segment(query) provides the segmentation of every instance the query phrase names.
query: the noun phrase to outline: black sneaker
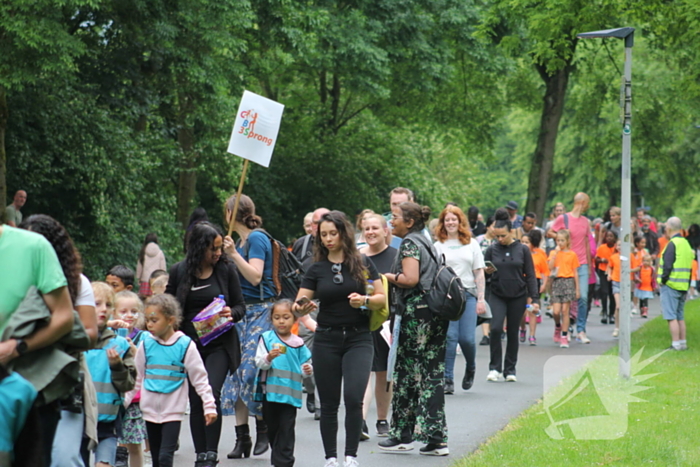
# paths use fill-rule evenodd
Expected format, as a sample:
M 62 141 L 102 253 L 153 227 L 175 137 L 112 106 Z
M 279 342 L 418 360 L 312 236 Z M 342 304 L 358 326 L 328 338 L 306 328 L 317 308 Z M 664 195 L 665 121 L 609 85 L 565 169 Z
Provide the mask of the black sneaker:
M 444 385 L 444 394 L 446 395 L 450 395 L 454 394 L 454 381 L 450 379 L 446 379 Z
M 379 437 L 388 437 L 388 434 L 390 430 L 390 427 L 387 420 L 378 420 L 376 424 L 376 429 L 378 438 Z
M 320 407 L 316 407 L 316 409 L 314 413 L 314 419 L 315 421 L 319 421 L 321 417 L 321 411 Z
M 378 448 L 384 451 L 399 452 L 405 452 L 410 451 L 414 449 L 413 442 L 403 442 L 399 440 L 391 438 L 384 439 L 378 443 Z
M 363 420 L 362 431 L 360 437 L 360 441 L 365 441 L 370 439 L 370 437 L 368 427 L 365 420 Z
M 207 459 L 207 454 L 205 453 L 198 453 L 196 459 L 194 466 L 197 467 L 206 467 Z
M 475 370 L 466 370 L 464 378 L 463 376 L 462 385 L 462 389 L 465 390 L 469 390 L 473 385 L 475 374 Z
M 481 341 L 480 341 L 479 345 L 484 346 L 486 346 L 490 344 L 490 341 L 489 336 L 483 336 Z
M 601 319 L 601 324 L 608 324 L 608 320 L 607 315 L 604 315 Z
M 612 314 L 609 318 L 609 324 L 615 324 L 615 319 L 613 315 Z
M 449 455 L 449 451 L 448 447 L 446 443 L 436 444 L 431 443 L 419 449 L 421 455 L 440 456 L 445 456 Z

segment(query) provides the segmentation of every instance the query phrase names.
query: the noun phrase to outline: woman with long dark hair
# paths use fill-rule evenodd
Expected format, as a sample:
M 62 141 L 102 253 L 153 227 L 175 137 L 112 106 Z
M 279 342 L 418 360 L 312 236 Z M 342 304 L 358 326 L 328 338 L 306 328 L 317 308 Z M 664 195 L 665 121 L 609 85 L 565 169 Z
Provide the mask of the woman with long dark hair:
M 273 327 L 269 315 L 272 304 L 277 294 L 273 278 L 273 256 L 272 243 L 266 234 L 255 229 L 261 229 L 264 220 L 256 214 L 254 203 L 249 196 L 241 195 L 233 227 L 240 239 L 236 245 L 228 235 L 224 240 L 225 250 L 237 267 L 246 306 L 245 318 L 236 325 L 242 351 L 241 363 L 236 371 L 227 380 L 224 390 L 224 414 L 228 415 L 235 412 L 236 422 L 236 443 L 228 458 L 236 458 L 249 457 L 252 449 L 254 455 L 261 455 L 269 449 L 269 443 L 266 424 L 262 417 L 262 403 L 254 400 L 254 383 L 258 370 L 255 364 L 255 356 L 260 335 Z M 231 222 L 236 198 L 235 194 L 225 202 L 226 222 Z M 256 418 L 256 439 L 254 447 L 250 436 L 249 421 L 250 415 Z
M 462 389 L 467 390 L 472 387 L 476 369 L 476 351 L 475 334 L 477 322 L 477 314 L 484 314 L 486 310 L 484 294 L 485 293 L 484 260 L 479 244 L 472 236 L 467 217 L 458 206 L 448 206 L 440 213 L 436 230 L 436 236 L 438 240 L 434 245 L 439 254 L 443 254 L 447 263 L 459 276 L 467 290 L 464 312 L 459 320 L 450 322 L 447 337 L 445 380 L 445 394 L 454 394 L 454 368 L 456 356 L 457 343 L 461 346 L 466 362 L 465 374 L 462 381 Z
M 54 249 L 68 284 L 69 293 L 75 309 L 78 313 L 92 344 L 96 343 L 98 334 L 94 295 L 89 279 L 82 274 L 82 261 L 80 255 L 68 233 L 60 223 L 48 215 L 39 214 L 30 216 L 21 223 L 19 227 L 39 234 L 46 238 Z M 60 465 L 64 462 L 73 465 L 79 465 L 82 461 L 80 450 L 84 430 L 91 439 L 97 440 L 97 434 L 94 428 L 86 427 L 85 423 L 86 415 L 86 410 L 91 411 L 92 407 L 86 406 L 72 407 L 66 400 L 61 411 L 61 417 L 56 432 L 51 455 L 52 465 Z M 95 411 L 87 415 L 96 419 L 97 415 Z
M 343 386 L 346 415 L 345 467 L 355 467 L 359 465 L 356 459 L 363 421 L 362 411 L 363 397 L 369 378 L 373 356 L 373 339 L 369 329 L 369 310 L 381 309 L 386 304 L 382 282 L 373 263 L 361 255 L 356 248 L 353 227 L 342 212 L 332 211 L 321 216 L 314 246 L 314 260 L 303 280 L 293 310 L 299 314 L 307 314 L 316 309 L 316 304 L 311 300 L 315 298 L 319 300 L 316 332 L 313 347 L 313 359 L 315 371 L 319 376 L 317 383 L 321 407 L 320 427 L 326 458 L 325 467 L 338 467 L 337 445 L 338 411 Z M 373 290 L 367 288 L 371 282 Z
M 519 342 L 519 326 L 527 304 L 539 303 L 539 294 L 533 260 L 529 248 L 513 237 L 512 226 L 508 212 L 500 207 L 494 215 L 493 233 L 497 241 L 487 249 L 484 258 L 486 262 L 491 261 L 495 267 L 487 267 L 486 272 L 491 274 L 489 303 L 492 313 L 490 336 L 490 359 L 488 381 L 497 381 L 503 376 L 508 383 L 517 381 L 515 368 L 517 361 Z M 508 323 L 505 365 L 502 353 L 501 336 L 506 318 Z
M 443 456 L 448 455 L 444 386 L 447 333 L 449 322 L 435 316 L 425 303 L 424 296 L 431 287 L 437 271 L 437 253 L 431 243 L 423 236 L 422 231 L 430 215 L 430 209 L 411 202 L 404 202 L 392 209 L 393 234 L 403 238 L 391 273 L 385 276 L 395 286 L 392 290 L 397 314 L 402 315 L 393 381 L 395 386 L 393 399 L 391 427 L 389 438 L 379 443 L 379 448 L 386 451 L 399 452 L 413 450 L 413 440 L 427 444 L 419 450 L 424 455 Z
M 204 347 L 200 341 L 191 320 L 217 297 L 223 295 L 227 306 L 221 311 L 221 316 L 232 318 L 234 322 L 240 321 L 246 312 L 237 271 L 234 265 L 223 253 L 223 234 L 218 227 L 208 222 L 204 221 L 196 224 L 191 229 L 188 241 L 186 258 L 171 268 L 169 281 L 165 292 L 175 296 L 179 301 L 183 311 L 181 330 L 196 342 L 207 372 L 216 403 L 218 418 L 213 424 L 205 425 L 204 411 L 201 399 L 193 386 L 189 383 L 189 395 L 191 407 L 190 426 L 196 454 L 196 467 L 214 467 L 218 462 L 218 446 L 222 428 L 221 415 L 221 390 L 228 372 L 235 372 L 240 362 L 240 345 L 237 334 L 234 329 L 229 329 Z
M 152 295 L 150 284 L 151 274 L 157 270 L 167 270 L 166 260 L 164 255 L 158 244 L 158 236 L 154 233 L 150 233 L 146 235 L 142 248 L 139 253 L 139 258 L 137 264 L 136 277 L 139 282 L 139 294 L 142 299 L 146 299 Z

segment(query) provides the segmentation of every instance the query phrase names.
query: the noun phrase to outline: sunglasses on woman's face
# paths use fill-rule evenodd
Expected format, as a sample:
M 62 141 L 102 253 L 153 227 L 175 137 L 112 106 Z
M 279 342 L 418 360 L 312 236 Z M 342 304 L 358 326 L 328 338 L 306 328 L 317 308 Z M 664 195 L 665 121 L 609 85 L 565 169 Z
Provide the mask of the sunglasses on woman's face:
M 338 285 L 344 284 L 343 283 L 343 277 L 341 273 L 342 271 L 342 263 L 332 264 L 332 271 L 335 275 L 333 277 L 333 282 Z

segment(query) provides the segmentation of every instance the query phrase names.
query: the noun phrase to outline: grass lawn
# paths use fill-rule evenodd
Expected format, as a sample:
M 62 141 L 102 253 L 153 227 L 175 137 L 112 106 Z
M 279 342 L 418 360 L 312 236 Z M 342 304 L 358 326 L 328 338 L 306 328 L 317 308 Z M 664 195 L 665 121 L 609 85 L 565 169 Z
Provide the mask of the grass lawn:
M 613 358 L 618 352 L 617 347 L 565 382 L 487 441 L 474 453 L 454 463 L 453 467 L 482 466 L 594 466 L 603 465 L 630 466 L 647 465 L 670 466 L 700 466 L 700 299 L 686 304 L 686 319 L 689 351 L 668 351 L 640 370 L 641 364 L 633 365 L 633 377 L 629 383 L 616 376 L 617 367 Z M 632 355 L 644 348 L 640 361 L 656 356 L 671 345 L 667 322 L 658 316 L 632 335 Z M 627 403 L 636 384 L 648 388 L 631 396 L 646 401 Z M 551 422 L 572 421 L 573 423 L 558 423 L 558 430 Z M 567 400 L 566 395 L 573 395 L 562 405 L 554 402 Z M 645 380 L 644 375 L 656 375 Z M 562 439 L 553 439 L 549 433 Z M 585 426 L 575 424 L 584 421 Z

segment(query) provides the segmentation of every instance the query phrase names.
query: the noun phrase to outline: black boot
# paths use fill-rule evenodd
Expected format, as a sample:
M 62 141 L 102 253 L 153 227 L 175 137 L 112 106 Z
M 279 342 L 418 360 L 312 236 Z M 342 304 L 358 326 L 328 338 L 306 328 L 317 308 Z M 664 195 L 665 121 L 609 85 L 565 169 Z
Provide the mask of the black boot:
M 236 433 L 236 443 L 232 451 L 227 454 L 227 458 L 232 459 L 249 458 L 252 447 L 252 441 L 250 436 L 249 425 L 247 424 L 235 427 Z
M 314 413 L 316 409 L 315 400 L 315 394 L 310 392 L 307 396 L 306 405 L 307 411 L 310 413 Z
M 122 446 L 118 446 L 117 448 L 115 462 L 115 467 L 128 467 L 128 462 L 129 456 L 127 447 Z
M 264 420 L 256 419 L 256 439 L 255 446 L 253 452 L 254 455 L 260 455 L 266 452 L 269 448 L 269 442 L 267 426 L 266 422 Z

